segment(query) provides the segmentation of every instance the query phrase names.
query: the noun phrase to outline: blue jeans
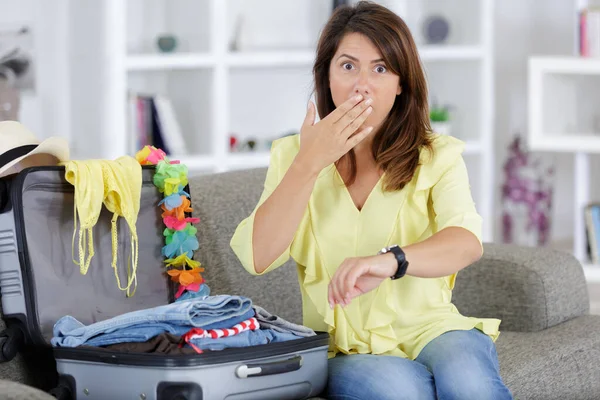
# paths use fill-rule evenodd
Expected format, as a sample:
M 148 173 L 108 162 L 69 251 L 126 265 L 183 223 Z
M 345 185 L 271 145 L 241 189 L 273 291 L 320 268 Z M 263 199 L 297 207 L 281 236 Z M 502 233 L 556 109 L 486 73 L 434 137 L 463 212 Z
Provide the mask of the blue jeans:
M 253 316 L 254 312 L 251 300 L 240 296 L 219 295 L 193 299 L 156 307 L 127 313 L 86 326 L 71 316 L 61 317 L 54 326 L 51 342 L 52 346 L 75 347 L 82 345 L 98 346 L 126 342 L 143 342 L 163 332 L 170 332 L 174 334 L 183 334 L 193 327 L 201 327 L 205 329 L 229 328 Z
M 192 339 L 191 343 L 203 350 L 222 350 L 228 348 L 233 348 L 246 347 L 293 340 L 300 339 L 303 337 L 290 333 L 281 332 L 271 329 L 260 329 L 252 331 L 245 331 L 233 336 L 223 337 L 217 339 L 207 338 L 202 338 Z
M 512 394 L 504 384 L 499 373 L 499 365 L 494 343 L 489 337 L 478 330 L 474 329 L 469 331 L 451 331 L 441 335 L 429 343 L 414 361 L 396 356 L 366 355 L 339 355 L 329 361 L 329 377 L 326 396 L 331 399 L 376 399 L 380 400 L 393 399 L 404 399 L 417 400 L 424 399 L 497 400 L 512 399 Z

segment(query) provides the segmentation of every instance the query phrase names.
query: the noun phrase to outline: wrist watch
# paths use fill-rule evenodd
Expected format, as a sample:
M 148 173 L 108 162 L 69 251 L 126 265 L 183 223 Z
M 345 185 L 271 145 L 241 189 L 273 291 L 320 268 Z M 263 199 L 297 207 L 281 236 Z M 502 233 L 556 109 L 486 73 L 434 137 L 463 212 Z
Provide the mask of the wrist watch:
M 404 251 L 397 245 L 393 245 L 388 247 L 385 247 L 378 252 L 378 255 L 385 254 L 390 252 L 394 254 L 398 265 L 398 267 L 394 275 L 390 277 L 393 280 L 399 279 L 405 275 L 409 264 L 405 257 Z

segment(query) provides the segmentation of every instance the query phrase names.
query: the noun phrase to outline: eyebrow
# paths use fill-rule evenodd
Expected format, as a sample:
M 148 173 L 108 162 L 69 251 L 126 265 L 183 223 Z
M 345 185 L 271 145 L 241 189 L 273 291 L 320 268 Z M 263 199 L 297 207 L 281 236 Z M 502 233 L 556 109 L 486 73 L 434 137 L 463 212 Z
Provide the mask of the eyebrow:
M 359 62 L 359 59 L 357 58 L 344 53 L 338 57 L 338 60 L 343 57 L 346 57 L 356 62 Z M 371 63 L 383 62 L 384 61 L 381 57 L 380 59 L 372 60 Z

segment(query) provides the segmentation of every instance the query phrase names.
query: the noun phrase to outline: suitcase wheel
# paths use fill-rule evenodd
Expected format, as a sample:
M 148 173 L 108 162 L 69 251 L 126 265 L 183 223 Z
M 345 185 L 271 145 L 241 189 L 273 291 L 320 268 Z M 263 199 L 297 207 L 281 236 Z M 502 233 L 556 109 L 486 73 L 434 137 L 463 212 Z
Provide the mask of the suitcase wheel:
M 51 390 L 50 390 L 49 394 L 59 400 L 70 400 L 74 399 L 72 390 L 68 380 L 60 376 L 58 386 Z
M 12 325 L 7 328 L 7 329 L 0 333 L 0 362 L 7 362 L 13 359 L 17 354 L 20 347 L 23 342 L 24 338 L 22 330 L 16 326 Z

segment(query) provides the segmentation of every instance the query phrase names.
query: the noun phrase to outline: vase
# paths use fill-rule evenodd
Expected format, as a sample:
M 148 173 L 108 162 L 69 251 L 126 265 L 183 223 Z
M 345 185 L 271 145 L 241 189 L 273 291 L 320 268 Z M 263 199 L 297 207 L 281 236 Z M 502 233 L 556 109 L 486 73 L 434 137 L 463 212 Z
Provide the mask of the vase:
M 517 137 L 511 144 L 509 148 L 509 155 L 504 165 L 505 180 L 502 186 L 502 242 L 533 247 L 548 245 L 549 241 L 551 222 L 553 188 L 552 190 L 554 170 L 542 165 L 541 159 L 534 159 L 522 147 L 521 139 Z
M 449 121 L 439 122 L 435 122 L 431 121 L 430 123 L 431 125 L 432 131 L 441 135 L 451 135 L 451 124 Z

